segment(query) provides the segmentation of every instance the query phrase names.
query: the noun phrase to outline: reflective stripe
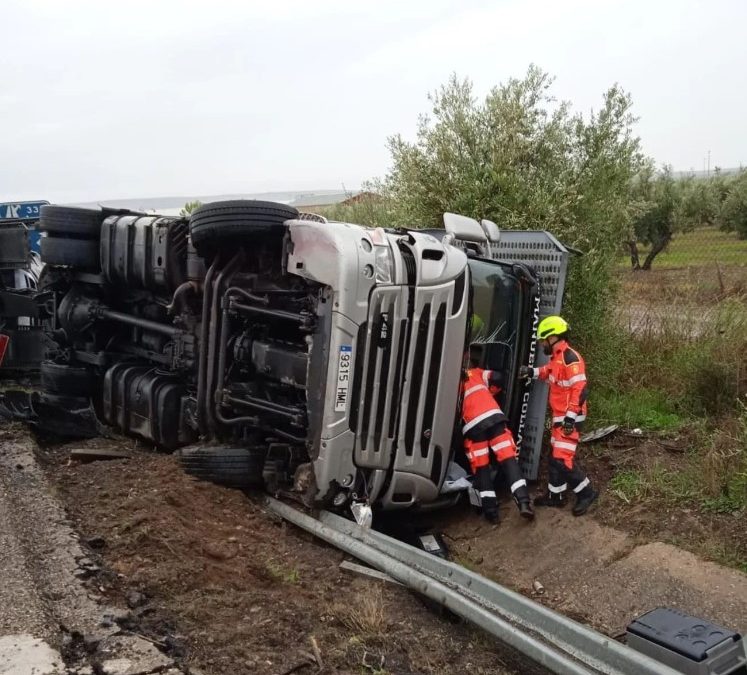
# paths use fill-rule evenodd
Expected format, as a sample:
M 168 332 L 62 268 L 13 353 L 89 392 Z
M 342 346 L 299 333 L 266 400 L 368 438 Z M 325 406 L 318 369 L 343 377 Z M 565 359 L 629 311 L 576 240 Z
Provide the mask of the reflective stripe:
M 465 433 L 475 426 L 480 422 L 492 416 L 501 414 L 500 410 L 493 409 L 481 414 L 476 417 L 468 423 L 464 425 L 462 429 L 463 433 Z
M 565 413 L 565 417 L 568 417 L 575 420 L 577 417 L 577 413 L 574 412 L 569 410 Z
M 482 376 L 484 382 L 487 388 L 488 385 L 489 387 L 489 383 L 491 372 L 492 371 L 484 370 Z
M 569 380 L 557 380 L 557 381 L 553 378 L 548 378 L 552 382 L 563 388 L 568 388 L 572 387 L 575 383 L 587 381 L 586 375 L 580 374 L 570 378 Z
M 511 485 L 510 490 L 513 493 L 518 489 L 522 487 L 526 487 L 527 484 L 525 479 L 520 479 Z
M 579 374 L 570 378 L 569 380 L 565 381 L 566 386 L 571 386 L 579 382 L 584 382 L 588 380 L 585 374 Z
M 576 423 L 583 422 L 586 418 L 586 414 L 578 414 L 569 412 L 564 416 L 554 416 L 552 419 L 552 423 L 563 423 L 566 416 L 571 417 L 575 420 Z
M 537 379 L 539 376 L 539 368 L 531 368 L 531 375 L 532 379 Z
M 491 448 L 495 451 L 507 447 L 512 447 L 514 444 L 513 440 L 507 440 L 491 446 Z
M 478 391 L 483 390 L 489 391 L 488 387 L 487 387 L 483 385 L 476 385 L 472 387 L 471 387 L 464 392 L 464 398 L 468 397 L 469 395 Z
M 576 451 L 577 443 L 562 441 L 556 441 L 553 445 L 555 449 L 563 449 L 568 450 L 574 452 Z
M 587 477 L 577 485 L 573 490 L 574 493 L 578 493 L 580 492 L 590 484 L 590 481 L 588 477 Z
M 480 491 L 478 495 L 482 498 L 489 497 L 495 498 L 497 496 L 496 495 L 495 491 Z
M 486 455 L 489 453 L 489 448 L 485 448 L 477 450 L 467 453 L 469 458 L 475 458 Z
M 552 484 L 548 484 L 548 488 L 551 493 L 555 494 L 559 494 L 567 490 L 567 483 L 565 483 L 559 486 L 553 486 Z
M 555 383 L 556 381 L 555 377 L 551 374 L 547 378 L 550 383 Z

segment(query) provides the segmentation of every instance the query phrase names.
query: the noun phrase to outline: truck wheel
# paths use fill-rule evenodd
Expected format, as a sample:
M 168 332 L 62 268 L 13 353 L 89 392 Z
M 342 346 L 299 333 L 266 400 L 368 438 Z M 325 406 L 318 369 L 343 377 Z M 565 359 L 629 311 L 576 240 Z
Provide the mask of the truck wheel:
M 239 237 L 284 232 L 283 223 L 287 220 L 297 218 L 299 214 L 295 208 L 274 202 L 255 200 L 234 200 L 209 203 L 200 207 L 193 212 L 190 218 L 190 231 L 192 242 L 196 248 L 220 240 Z
M 89 396 L 95 392 L 96 382 L 94 373 L 88 367 L 59 364 L 50 361 L 42 361 L 40 368 L 41 387 L 46 392 L 62 394 L 69 396 Z
M 41 239 L 41 261 L 47 264 L 76 267 L 98 271 L 100 267 L 99 240 L 61 238 L 48 236 Z
M 43 231 L 61 234 L 74 235 L 96 238 L 100 237 L 101 225 L 105 217 L 104 211 L 97 209 L 91 209 L 48 205 L 42 207 L 39 225 L 39 229 Z
M 177 452 L 178 460 L 185 472 L 199 479 L 212 482 L 230 487 L 243 489 L 264 487 L 262 475 L 265 455 L 265 451 L 261 449 L 214 447 L 199 447 L 197 448 L 186 448 Z

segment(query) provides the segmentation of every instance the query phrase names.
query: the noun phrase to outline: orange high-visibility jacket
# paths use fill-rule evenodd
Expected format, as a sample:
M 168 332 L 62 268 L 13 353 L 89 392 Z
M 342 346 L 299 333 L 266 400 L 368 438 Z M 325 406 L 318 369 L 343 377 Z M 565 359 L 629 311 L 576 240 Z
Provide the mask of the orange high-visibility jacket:
M 587 408 L 586 402 L 588 394 L 585 363 L 580 354 L 570 347 L 566 340 L 560 340 L 554 345 L 553 352 L 550 362 L 534 371 L 535 377 L 549 382 L 549 401 L 553 417 L 553 423 L 561 423 L 566 416 L 580 422 L 586 418 Z
M 479 427 L 483 428 L 488 424 L 497 424 L 506 422 L 506 418 L 490 390 L 491 385 L 495 386 L 497 375 L 492 371 L 479 368 L 472 368 L 467 371 L 467 377 L 463 382 L 463 393 L 462 416 L 464 423 L 462 430 L 464 435 L 468 436 L 469 432 Z

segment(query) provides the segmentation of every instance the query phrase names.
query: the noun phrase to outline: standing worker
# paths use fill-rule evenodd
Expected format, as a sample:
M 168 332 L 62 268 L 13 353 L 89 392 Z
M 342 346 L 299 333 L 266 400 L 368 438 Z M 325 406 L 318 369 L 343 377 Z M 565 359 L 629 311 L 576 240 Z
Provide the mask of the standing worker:
M 549 481 L 547 494 L 534 500 L 536 506 L 564 507 L 566 501 L 566 492 L 569 486 L 576 495 L 576 502 L 572 510 L 574 516 L 583 515 L 600 494 L 594 490 L 589 479 L 577 463 L 575 457 L 582 424 L 586 417 L 588 390 L 584 359 L 568 343 L 569 324 L 559 316 L 549 316 L 541 321 L 538 328 L 538 336 L 544 353 L 551 357 L 549 363 L 539 368 L 522 367 L 519 376 L 549 381 L 549 401 L 552 413 L 551 452 L 549 463 Z
M 498 504 L 490 469 L 491 450 L 507 481 L 521 516 L 530 520 L 534 517 L 526 481 L 521 475 L 516 447 L 511 431 L 507 426 L 507 419 L 491 392 L 491 387 L 500 387 L 498 375 L 492 371 L 480 368 L 481 345 L 471 345 L 469 359 L 470 367 L 463 380 L 462 403 L 463 434 L 466 454 L 475 477 L 474 485 L 480 496 L 483 514 L 490 522 L 498 522 Z

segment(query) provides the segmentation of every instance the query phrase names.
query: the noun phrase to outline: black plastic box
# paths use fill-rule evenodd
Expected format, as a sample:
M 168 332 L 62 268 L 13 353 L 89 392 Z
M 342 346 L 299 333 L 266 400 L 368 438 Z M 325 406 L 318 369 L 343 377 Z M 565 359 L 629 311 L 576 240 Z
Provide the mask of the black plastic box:
M 702 619 L 684 614 L 668 608 L 657 608 L 634 620 L 627 628 L 627 645 L 677 670 L 685 675 L 726 675 L 743 672 L 747 665 L 744 643 L 740 634 Z

